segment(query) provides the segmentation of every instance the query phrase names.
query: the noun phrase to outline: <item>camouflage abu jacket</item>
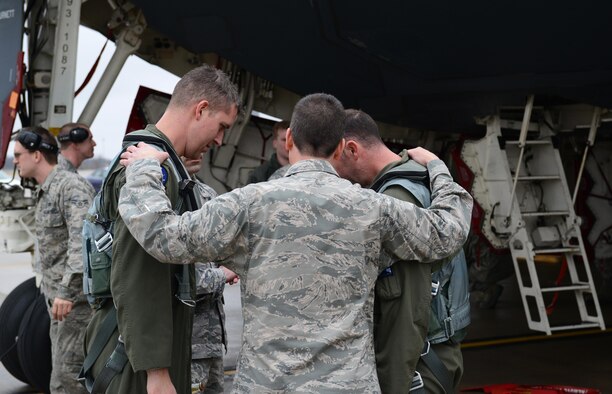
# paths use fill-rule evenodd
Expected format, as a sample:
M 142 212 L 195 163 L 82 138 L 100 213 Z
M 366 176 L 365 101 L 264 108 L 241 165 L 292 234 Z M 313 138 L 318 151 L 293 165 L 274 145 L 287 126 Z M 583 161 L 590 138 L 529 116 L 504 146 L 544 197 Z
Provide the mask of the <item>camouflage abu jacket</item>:
M 225 316 L 223 304 L 223 293 L 225 286 L 225 273 L 214 263 L 196 263 L 195 267 L 196 275 L 196 300 L 192 336 L 192 359 L 198 359 L 218 357 L 223 357 L 223 346 L 227 347 L 227 334 L 225 328 Z M 196 197 L 200 199 L 200 205 L 218 195 L 214 190 L 202 182 L 196 181 Z
M 57 166 L 59 169 L 75 173 L 78 173 L 77 169 L 74 166 L 66 157 L 59 153 L 58 157 L 58 161 Z
M 223 291 L 225 287 L 225 275 L 221 269 L 214 263 L 196 263 L 195 267 L 196 273 L 196 301 L 192 337 L 192 359 L 198 359 L 218 357 L 223 357 L 223 347 L 227 345 L 227 336 L 225 328 L 225 315 L 223 307 Z
M 241 276 L 244 331 L 233 391 L 241 393 L 274 390 L 292 392 L 379 392 L 372 339 L 373 288 L 378 274 L 392 262 L 379 257 L 384 253 L 397 260 L 418 260 L 425 262 L 444 258 L 457 252 L 467 237 L 472 204 L 470 195 L 454 182 L 442 160 L 433 160 L 429 165 L 433 202 L 428 210 L 362 188 L 338 177 L 331 165 L 325 160 L 305 160 L 294 164 L 283 179 L 254 184 L 224 194 L 204 204 L 200 210 L 176 216 L 163 192 L 158 161 L 147 159 L 132 164 L 126 171 L 127 182 L 121 191 L 119 210 L 130 231 L 146 250 L 162 262 L 189 263 L 197 260 L 221 262 Z
M 83 267 L 81 250 L 82 246 L 81 232 L 84 218 L 93 198 L 94 191 L 91 185 L 82 177 L 78 174 L 62 170 L 56 167 L 48 176 L 43 184 L 38 190 L 35 216 L 36 220 L 36 234 L 38 249 L 36 265 L 41 271 L 43 276 L 42 287 L 44 294 L 51 299 L 57 297 L 71 301 L 84 300 L 82 285 L 82 275 Z

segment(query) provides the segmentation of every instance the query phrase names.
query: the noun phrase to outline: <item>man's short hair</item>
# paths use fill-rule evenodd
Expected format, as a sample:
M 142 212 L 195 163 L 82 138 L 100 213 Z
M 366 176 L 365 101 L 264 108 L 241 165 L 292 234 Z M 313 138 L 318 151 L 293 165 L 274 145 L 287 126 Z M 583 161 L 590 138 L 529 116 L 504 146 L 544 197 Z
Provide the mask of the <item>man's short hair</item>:
M 344 123 L 345 117 L 343 105 L 338 99 L 331 95 L 322 93 L 317 93 L 303 97 L 295 106 L 290 124 L 291 131 L 294 142 L 300 152 L 317 157 L 325 158 L 330 157 L 344 136 Z
M 344 138 L 348 140 L 353 139 L 366 146 L 372 146 L 378 144 L 383 144 L 377 124 L 368 114 L 360 110 L 354 109 L 347 109 L 345 112 L 346 116 Z
M 223 71 L 207 65 L 203 65 L 188 72 L 179 80 L 175 87 L 170 100 L 169 107 L 186 107 L 204 100 L 208 101 L 212 110 L 227 110 L 233 105 L 240 109 L 240 99 L 237 88 Z
M 286 131 L 286 129 L 290 127 L 290 125 L 289 121 L 282 120 L 273 125 L 273 138 L 277 138 L 278 132 L 281 131 Z
M 54 136 L 46 129 L 39 126 L 27 127 L 21 129 L 17 134 L 15 138 L 18 141 L 29 151 L 40 151 L 44 158 L 48 163 L 53 165 L 57 164 L 58 145 Z
M 63 150 L 67 148 L 72 143 L 79 143 L 85 141 L 89 136 L 91 132 L 88 126 L 82 123 L 66 123 L 60 130 L 58 134 L 57 138 L 60 144 L 60 149 Z

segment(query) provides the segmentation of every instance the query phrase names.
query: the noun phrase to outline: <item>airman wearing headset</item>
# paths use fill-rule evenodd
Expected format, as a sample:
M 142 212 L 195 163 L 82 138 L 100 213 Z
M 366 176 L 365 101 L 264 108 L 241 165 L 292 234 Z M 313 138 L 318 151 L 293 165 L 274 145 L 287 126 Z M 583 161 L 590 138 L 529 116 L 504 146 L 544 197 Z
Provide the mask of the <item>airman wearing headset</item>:
M 94 154 L 94 148 L 96 145 L 91 132 L 87 125 L 80 123 L 68 123 L 62 127 L 57 137 L 60 144 L 60 149 L 61 153 L 58 157 L 58 168 L 76 173 L 82 162 L 87 159 L 92 158 Z
M 14 162 L 22 178 L 34 178 L 39 186 L 36 192 L 36 202 L 35 214 L 37 251 L 35 254 L 34 271 L 42 275 L 40 289 L 45 298 L 51 320 L 49 334 L 51 340 L 52 368 L 50 383 L 50 393 L 86 394 L 84 387 L 75 379 L 84 360 L 83 345 L 86 327 L 92 317 L 92 311 L 83 293 L 82 260 L 82 229 L 83 221 L 94 195 L 93 187 L 81 175 L 60 169 L 57 164 L 58 148 L 56 139 L 49 131 L 41 127 L 22 128 L 16 136 L 14 152 Z

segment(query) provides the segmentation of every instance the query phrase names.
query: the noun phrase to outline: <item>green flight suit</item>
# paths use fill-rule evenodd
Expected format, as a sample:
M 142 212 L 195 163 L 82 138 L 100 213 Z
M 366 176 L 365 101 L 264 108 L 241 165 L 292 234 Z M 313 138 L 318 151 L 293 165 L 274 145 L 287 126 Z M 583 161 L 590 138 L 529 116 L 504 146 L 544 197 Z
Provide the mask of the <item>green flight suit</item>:
M 374 309 L 374 340 L 376 356 L 377 372 L 382 393 L 408 393 L 413 375 L 427 336 L 431 298 L 431 265 L 417 262 L 410 262 L 402 264 L 394 263 L 387 274 L 383 273 L 376 281 Z M 402 186 L 389 186 L 383 194 L 421 206 L 417 199 Z M 408 161 L 408 156 L 402 151 L 402 159 L 386 166 L 374 179 L 373 184 L 389 170 Z
M 115 394 L 124 393 L 129 394 L 146 393 L 147 369 L 169 368 L 171 378 L 178 394 L 187 394 L 191 392 L 190 372 L 193 308 L 184 304 L 175 296 L 177 289 L 176 275 L 181 273 L 183 267 L 178 265 L 162 264 L 148 254 L 134 239 L 118 214 L 117 205 L 120 190 L 125 182 L 125 168 L 120 166 L 110 174 L 108 183 L 104 190 L 104 198 L 105 208 L 110 218 L 115 220 L 114 228 L 113 259 L 111 274 L 111 291 L 117 310 L 118 329 L 113 334 L 93 368 L 93 377 L 97 377 L 115 347 L 119 333 L 124 342 L 127 355 L 129 360 L 122 373 L 114 378 L 106 392 Z M 86 341 L 86 348 L 89 349 L 103 319 L 112 308 L 110 299 L 95 315 L 87 330 Z M 165 165 L 168 178 L 165 184 L 167 197 L 172 201 L 179 201 L 178 183 L 173 172 Z M 170 143 L 164 135 L 152 125 L 148 125 L 146 130 Z M 192 265 L 190 268 L 191 289 L 195 289 L 195 277 Z

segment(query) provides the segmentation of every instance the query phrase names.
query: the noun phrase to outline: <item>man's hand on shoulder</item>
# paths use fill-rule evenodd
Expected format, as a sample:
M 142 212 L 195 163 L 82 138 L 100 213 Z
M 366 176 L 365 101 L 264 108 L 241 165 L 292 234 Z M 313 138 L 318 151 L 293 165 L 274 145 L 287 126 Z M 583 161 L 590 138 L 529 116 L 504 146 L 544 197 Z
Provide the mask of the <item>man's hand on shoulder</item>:
M 429 151 L 421 147 L 416 148 L 407 150 L 409 157 L 418 163 L 426 167 L 429 161 L 440 159 L 436 155 Z
M 127 166 L 140 159 L 151 158 L 158 160 L 160 164 L 164 162 L 170 155 L 166 152 L 162 152 L 143 142 L 139 142 L 137 145 L 133 145 L 128 147 L 125 152 L 122 153 L 121 157 L 120 164 L 127 167 Z

